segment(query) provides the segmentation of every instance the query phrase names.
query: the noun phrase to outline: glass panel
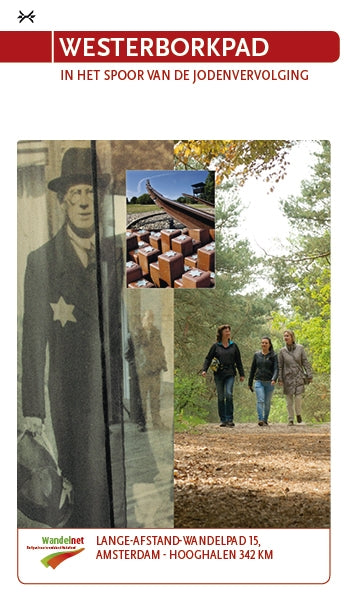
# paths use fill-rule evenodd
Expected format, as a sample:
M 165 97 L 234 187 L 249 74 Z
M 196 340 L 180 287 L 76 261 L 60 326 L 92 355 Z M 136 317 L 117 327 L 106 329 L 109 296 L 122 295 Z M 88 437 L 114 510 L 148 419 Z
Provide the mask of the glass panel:
M 121 478 L 126 477 L 125 502 L 126 526 L 131 527 L 173 527 L 173 292 L 156 289 L 151 293 L 133 291 L 125 287 L 126 283 L 124 263 L 126 259 L 125 249 L 126 209 L 125 176 L 126 169 L 141 167 L 171 168 L 173 158 L 173 141 L 97 141 L 96 148 L 99 159 L 112 173 L 113 185 L 112 211 L 105 203 L 104 216 L 101 220 L 106 245 L 112 246 L 110 238 L 115 237 L 115 249 L 123 256 L 116 270 L 118 280 L 112 275 L 108 275 L 110 281 L 103 283 L 104 293 L 109 293 L 109 314 L 104 319 L 111 319 L 109 339 L 106 349 L 111 367 L 115 367 L 110 386 L 110 432 L 116 526 L 123 526 L 124 521 L 122 507 L 120 507 L 122 485 Z M 121 444 L 120 427 L 114 412 L 117 402 L 124 419 L 124 458 L 120 453 Z M 114 297 L 121 287 L 120 313 L 114 305 Z M 117 350 L 117 333 L 118 319 L 121 331 Z M 124 470 L 119 467 L 120 460 L 124 460 Z M 116 366 L 116 359 L 121 362 Z

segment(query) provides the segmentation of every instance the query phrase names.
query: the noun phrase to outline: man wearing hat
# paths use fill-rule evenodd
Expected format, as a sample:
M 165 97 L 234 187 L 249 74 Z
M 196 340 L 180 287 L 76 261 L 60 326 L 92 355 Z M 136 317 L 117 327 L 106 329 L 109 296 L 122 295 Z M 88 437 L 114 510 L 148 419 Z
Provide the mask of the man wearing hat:
M 112 506 L 106 459 L 106 435 L 102 393 L 101 346 L 99 333 L 98 302 L 95 259 L 94 213 L 91 149 L 71 148 L 63 154 L 61 176 L 49 182 L 48 187 L 55 192 L 65 212 L 65 223 L 55 237 L 28 255 L 24 291 L 22 406 L 27 428 L 34 433 L 41 433 L 43 421 L 50 415 L 45 408 L 45 384 L 48 384 L 50 412 L 58 453 L 58 462 L 64 476 L 72 482 L 74 490 L 74 509 L 67 527 L 112 527 Z M 99 192 L 107 186 L 110 176 L 101 173 L 97 162 L 97 186 Z

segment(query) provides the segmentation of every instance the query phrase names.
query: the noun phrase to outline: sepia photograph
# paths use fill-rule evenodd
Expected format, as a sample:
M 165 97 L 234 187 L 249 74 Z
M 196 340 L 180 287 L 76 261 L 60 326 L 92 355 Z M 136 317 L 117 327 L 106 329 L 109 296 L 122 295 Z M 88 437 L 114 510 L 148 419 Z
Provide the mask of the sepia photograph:
M 18 146 L 18 378 L 18 527 L 168 527 L 173 525 L 173 388 L 173 306 L 170 292 L 155 293 L 153 301 L 126 290 L 124 268 L 126 205 L 125 196 L 114 193 L 124 176 L 118 167 L 116 154 L 121 150 L 119 141 L 19 141 Z M 132 141 L 129 166 L 144 155 L 149 163 L 147 144 Z M 167 166 L 170 143 L 166 141 L 165 159 Z M 165 165 L 163 155 L 159 167 Z

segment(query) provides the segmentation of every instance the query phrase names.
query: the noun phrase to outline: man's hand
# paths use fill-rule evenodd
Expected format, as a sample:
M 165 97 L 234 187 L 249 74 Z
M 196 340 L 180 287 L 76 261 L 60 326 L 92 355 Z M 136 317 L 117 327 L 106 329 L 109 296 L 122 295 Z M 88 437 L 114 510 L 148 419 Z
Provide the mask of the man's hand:
M 37 417 L 25 417 L 24 421 L 25 423 L 25 429 L 32 433 L 34 435 L 38 434 L 39 435 L 43 434 L 42 433 L 43 424 L 41 419 Z

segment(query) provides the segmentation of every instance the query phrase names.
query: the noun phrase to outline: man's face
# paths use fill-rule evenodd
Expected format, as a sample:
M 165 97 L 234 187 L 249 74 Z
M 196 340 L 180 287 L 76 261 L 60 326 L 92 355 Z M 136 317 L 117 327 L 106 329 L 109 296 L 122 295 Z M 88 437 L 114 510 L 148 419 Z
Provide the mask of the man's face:
M 78 184 L 70 187 L 64 197 L 64 203 L 66 206 L 66 212 L 71 223 L 78 229 L 86 230 L 94 227 L 93 189 L 91 185 L 83 184 Z

